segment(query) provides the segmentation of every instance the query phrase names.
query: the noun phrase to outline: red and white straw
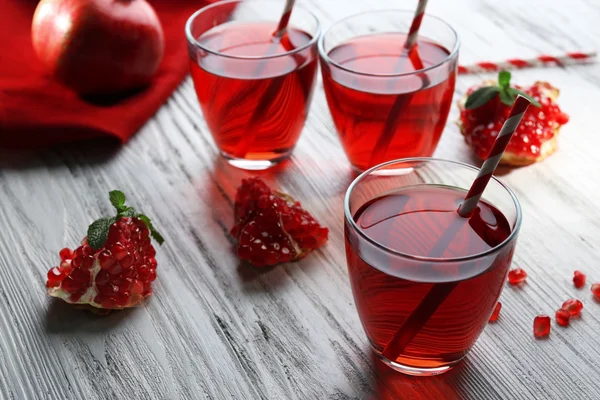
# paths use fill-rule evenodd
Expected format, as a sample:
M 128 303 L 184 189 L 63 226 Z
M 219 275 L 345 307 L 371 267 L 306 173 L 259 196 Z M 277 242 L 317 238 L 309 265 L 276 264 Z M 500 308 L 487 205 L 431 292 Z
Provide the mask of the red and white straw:
M 502 156 L 510 140 L 513 135 L 530 103 L 528 99 L 522 96 L 518 96 L 514 104 L 506 121 L 505 121 L 487 158 L 484 162 L 476 178 L 470 188 L 463 203 L 461 205 L 458 211 L 459 215 L 463 217 L 469 217 L 475 209 L 487 185 L 499 163 Z
M 273 36 L 277 38 L 281 38 L 285 34 L 291 15 L 295 2 L 295 0 L 287 0 L 281 17 L 278 25 L 277 29 L 273 35 Z
M 425 13 L 425 9 L 427 4 L 427 0 L 419 0 L 412 22 L 411 26 L 407 35 L 407 38 L 404 45 L 404 49 L 410 51 L 414 46 L 416 42 L 421 24 Z
M 486 61 L 480 62 L 470 65 L 458 65 L 458 74 L 466 74 L 488 72 L 496 72 L 506 70 L 529 68 L 547 66 L 580 64 L 592 62 L 598 54 L 594 51 L 590 52 L 572 52 L 557 56 L 547 55 L 542 55 L 529 59 L 522 59 L 516 58 L 498 62 L 490 62 Z

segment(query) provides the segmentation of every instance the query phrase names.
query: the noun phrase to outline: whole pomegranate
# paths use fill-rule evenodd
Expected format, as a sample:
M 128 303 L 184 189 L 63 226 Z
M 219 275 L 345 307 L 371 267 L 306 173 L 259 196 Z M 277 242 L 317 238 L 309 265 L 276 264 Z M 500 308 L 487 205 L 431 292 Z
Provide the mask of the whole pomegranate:
M 50 73 L 63 84 L 81 94 L 104 94 L 117 93 L 139 88 L 148 84 L 160 64 L 164 49 L 164 38 L 162 28 L 155 12 L 146 0 L 40 0 L 33 17 L 32 32 L 32 41 L 35 52 Z

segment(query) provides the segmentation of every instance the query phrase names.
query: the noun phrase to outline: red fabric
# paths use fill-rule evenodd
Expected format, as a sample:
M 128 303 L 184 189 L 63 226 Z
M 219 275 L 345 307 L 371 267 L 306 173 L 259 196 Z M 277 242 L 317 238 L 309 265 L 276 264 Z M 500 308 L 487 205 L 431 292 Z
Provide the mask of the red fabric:
M 73 92 L 61 86 L 45 73 L 34 52 L 30 38 L 31 21 L 37 4 L 37 0 L 0 0 L 0 148 L 39 148 L 63 142 L 103 137 L 114 137 L 125 143 L 157 110 L 175 89 L 188 72 L 187 47 L 184 30 L 186 20 L 195 11 L 212 0 L 150 0 L 157 13 L 162 24 L 165 36 L 165 52 L 163 61 L 149 88 L 106 105 L 94 104 L 79 97 Z

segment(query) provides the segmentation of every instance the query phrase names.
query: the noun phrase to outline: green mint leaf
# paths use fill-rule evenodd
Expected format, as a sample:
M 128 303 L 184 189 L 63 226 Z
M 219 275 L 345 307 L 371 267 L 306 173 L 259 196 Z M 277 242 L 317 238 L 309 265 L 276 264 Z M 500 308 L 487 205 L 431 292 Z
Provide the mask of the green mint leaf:
M 511 73 L 507 71 L 500 71 L 498 77 L 498 83 L 501 88 L 506 88 L 510 87 Z
M 111 203 L 115 208 L 119 213 L 120 211 L 124 209 L 124 205 L 126 198 L 125 194 L 122 192 L 118 190 L 114 190 L 110 192 L 109 193 L 109 198 Z
M 514 95 L 509 91 L 505 88 L 499 92 L 501 102 L 505 104 L 505 105 L 512 106 L 515 100 L 516 96 Z
M 470 95 L 467 99 L 465 106 L 466 109 L 474 109 L 479 107 L 487 103 L 493 98 L 500 92 L 500 88 L 496 86 L 487 86 L 477 90 Z
M 530 101 L 533 106 L 540 108 L 541 104 L 530 95 L 518 89 L 514 88 L 508 88 L 508 91 L 516 98 L 517 95 L 520 95 L 526 98 Z
M 164 238 L 163 237 L 154 227 L 151 222 L 150 218 L 145 215 L 141 214 L 137 214 L 136 217 L 144 222 L 147 226 L 150 231 L 152 237 L 160 246 L 164 242 Z
M 92 223 L 88 228 L 87 236 L 88 238 L 88 243 L 93 249 L 97 250 L 103 247 L 107 239 L 111 225 L 116 221 L 116 217 L 105 217 L 97 220 Z
M 117 217 L 118 218 L 131 217 L 135 217 L 137 214 L 136 210 L 134 208 L 130 207 L 124 206 L 121 211 L 118 212 Z

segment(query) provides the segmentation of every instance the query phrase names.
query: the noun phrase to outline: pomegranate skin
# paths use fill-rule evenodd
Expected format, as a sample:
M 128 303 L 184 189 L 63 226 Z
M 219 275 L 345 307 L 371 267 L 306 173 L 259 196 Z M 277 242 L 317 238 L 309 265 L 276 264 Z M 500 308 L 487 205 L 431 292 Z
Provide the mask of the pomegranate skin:
M 58 81 L 80 94 L 86 95 L 119 93 L 140 88 L 149 84 L 162 59 L 164 51 L 164 35 L 157 14 L 146 0 L 40 0 L 33 18 L 31 37 L 34 50 L 47 71 Z

